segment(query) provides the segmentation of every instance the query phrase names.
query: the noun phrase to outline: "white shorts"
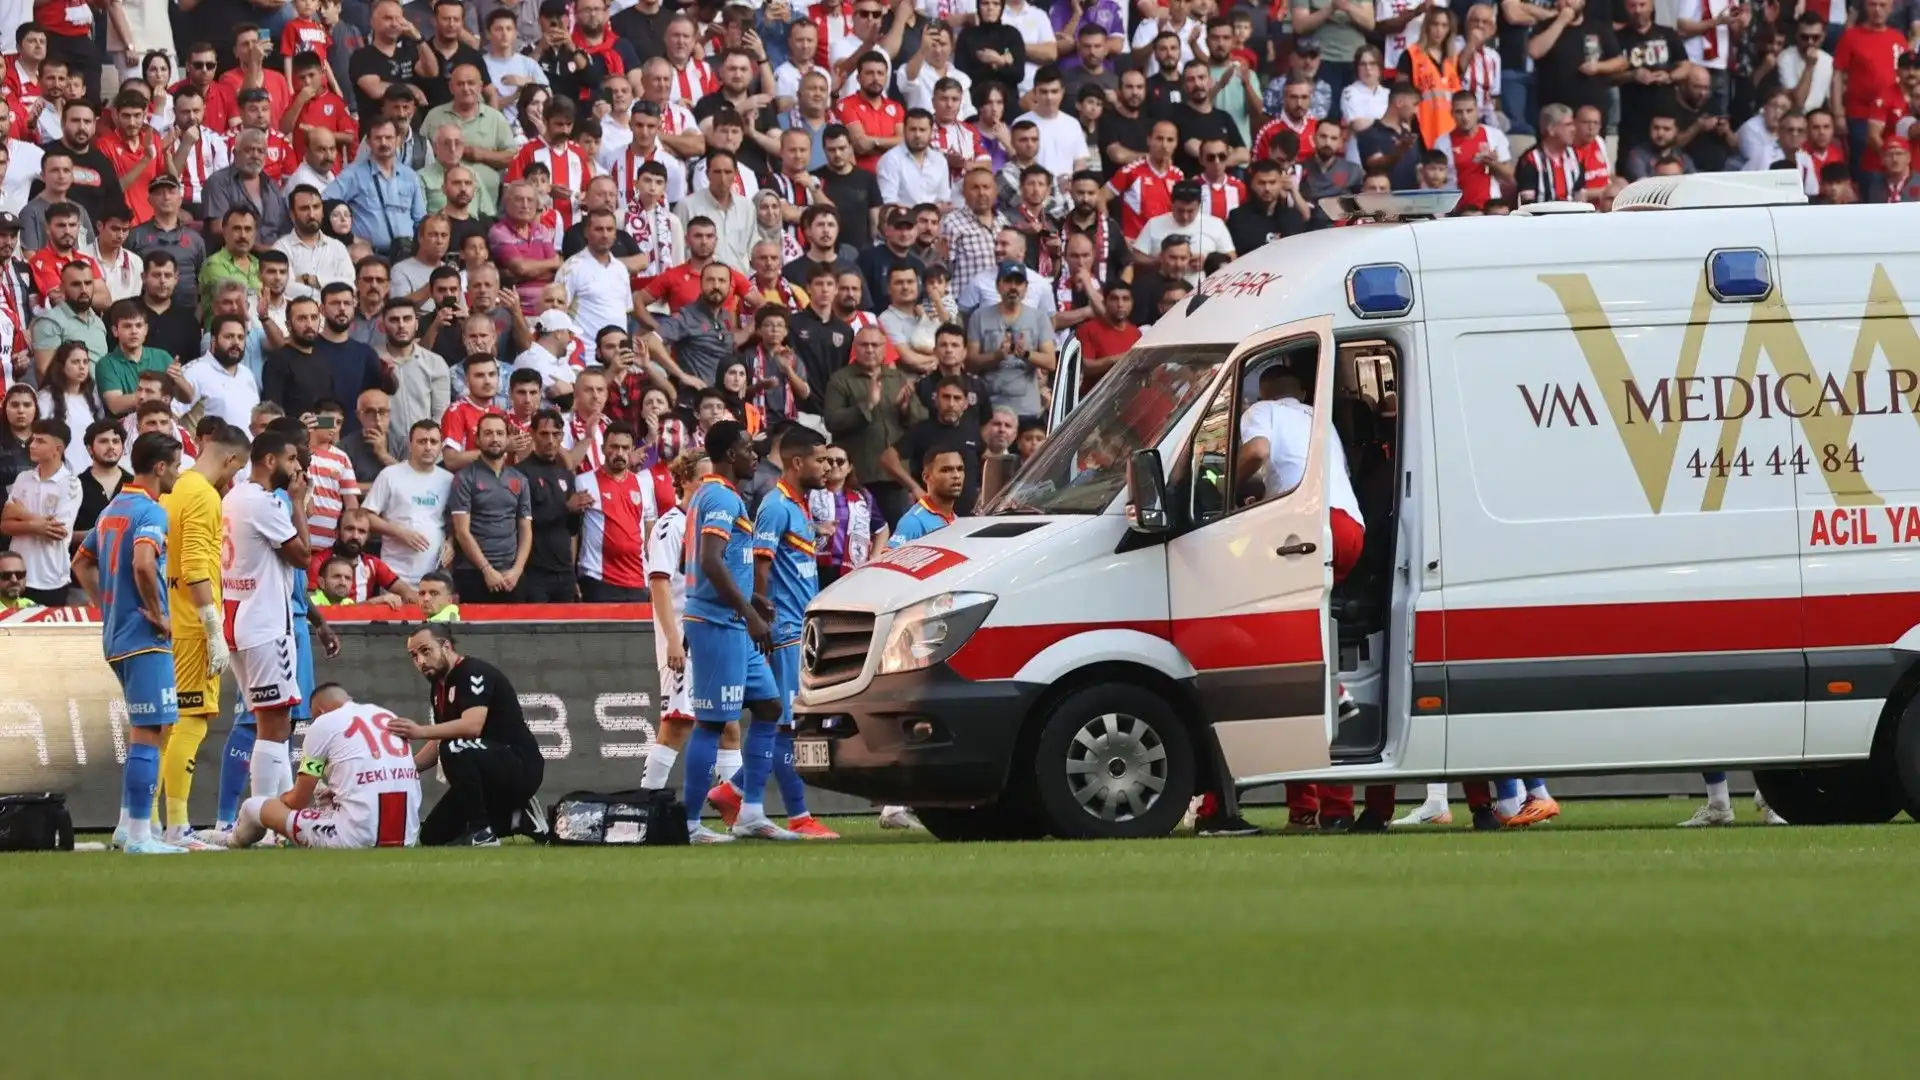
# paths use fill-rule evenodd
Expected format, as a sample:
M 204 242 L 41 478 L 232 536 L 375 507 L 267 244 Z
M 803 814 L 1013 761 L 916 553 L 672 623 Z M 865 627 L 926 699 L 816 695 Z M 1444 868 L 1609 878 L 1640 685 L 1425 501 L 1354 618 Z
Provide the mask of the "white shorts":
M 297 677 L 297 650 L 295 638 L 290 635 L 260 646 L 234 650 L 232 658 L 237 697 L 245 708 L 253 711 L 291 707 L 301 700 Z
M 293 813 L 288 821 L 289 838 L 296 846 L 317 849 L 374 849 L 377 845 L 372 834 L 350 822 L 337 807 L 315 806 Z
M 655 641 L 659 683 L 660 719 L 672 719 L 693 720 L 691 702 L 691 662 L 690 657 L 682 671 L 676 672 L 667 664 L 667 646 L 664 634 L 655 633 Z

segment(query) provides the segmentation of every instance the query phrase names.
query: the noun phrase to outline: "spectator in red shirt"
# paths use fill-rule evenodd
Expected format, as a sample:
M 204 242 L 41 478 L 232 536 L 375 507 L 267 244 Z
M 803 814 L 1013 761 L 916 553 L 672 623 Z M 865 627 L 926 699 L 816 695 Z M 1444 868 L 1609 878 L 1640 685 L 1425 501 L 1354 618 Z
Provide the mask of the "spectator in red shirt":
M 1082 323 L 1075 329 L 1075 335 L 1082 345 L 1082 385 L 1080 391 L 1082 397 L 1093 389 L 1117 360 L 1133 347 L 1141 337 L 1141 330 L 1130 321 L 1133 305 L 1132 287 L 1128 282 L 1116 278 L 1106 284 L 1096 318 Z
M 841 100 L 837 107 L 837 118 L 846 128 L 856 156 L 856 166 L 873 173 L 880 157 L 901 142 L 901 130 L 905 117 L 905 107 L 884 95 L 891 67 L 885 55 L 877 50 L 864 52 L 858 59 L 859 92 Z
M 265 67 L 269 48 L 266 34 L 253 23 L 240 23 L 233 28 L 233 52 L 237 66 L 221 75 L 209 90 L 206 105 L 205 125 L 215 133 L 226 134 L 241 123 L 240 92 L 250 89 L 264 89 L 268 95 L 271 115 L 274 119 L 284 118 L 294 97 L 284 74 Z
M 95 146 L 108 158 L 119 178 L 133 225 L 137 227 L 152 218 L 153 212 L 148 196 L 148 187 L 153 177 L 166 170 L 161 161 L 159 138 L 147 122 L 147 101 L 135 90 L 121 90 L 113 101 L 110 128 L 95 139 Z
M 686 234 L 688 257 L 685 262 L 661 274 L 643 281 L 635 296 L 635 314 L 644 330 L 658 330 L 658 324 L 648 309 L 655 302 L 665 302 L 671 313 L 676 313 L 701 296 L 701 278 L 706 266 L 713 264 L 718 241 L 717 227 L 707 218 L 696 218 L 687 225 Z M 749 279 L 738 270 L 727 268 L 733 279 L 732 291 L 722 309 L 730 313 L 752 293 Z
M 1841 101 L 1847 123 L 1849 152 L 1856 179 L 1861 182 L 1868 201 L 1874 201 L 1873 185 L 1867 181 L 1869 172 L 1877 172 L 1878 160 L 1871 171 L 1862 156 L 1867 147 L 1867 126 L 1869 121 L 1882 117 L 1885 109 L 1901 101 L 1895 64 L 1907 49 L 1907 34 L 1886 24 L 1892 7 L 1891 0 L 1863 0 L 1863 20 L 1844 31 L 1835 50 L 1830 100 Z
M 499 391 L 499 363 L 494 355 L 487 353 L 475 353 L 468 356 L 464 364 L 464 379 L 466 396 L 452 403 L 441 418 L 443 437 L 443 465 L 450 471 L 456 471 L 470 464 L 479 457 L 476 435 L 480 418 L 487 415 L 507 415 L 497 402 Z
M 286 112 L 280 118 L 281 125 L 291 130 L 296 159 L 307 159 L 307 142 L 311 132 L 325 130 L 335 133 L 339 146 L 352 147 L 358 144 L 358 127 L 344 98 L 329 87 L 327 76 L 329 69 L 318 55 L 308 53 L 295 57 L 292 66 L 298 90 Z
M 356 508 L 342 512 L 331 550 L 314 553 L 310 570 L 316 580 L 321 579 L 327 563 L 334 558 L 347 559 L 353 570 L 352 586 L 341 602 L 357 604 L 375 602 L 395 607 L 417 603 L 419 598 L 415 588 L 402 579 L 381 559 L 365 552 L 365 545 L 371 534 L 371 517 L 367 510 Z

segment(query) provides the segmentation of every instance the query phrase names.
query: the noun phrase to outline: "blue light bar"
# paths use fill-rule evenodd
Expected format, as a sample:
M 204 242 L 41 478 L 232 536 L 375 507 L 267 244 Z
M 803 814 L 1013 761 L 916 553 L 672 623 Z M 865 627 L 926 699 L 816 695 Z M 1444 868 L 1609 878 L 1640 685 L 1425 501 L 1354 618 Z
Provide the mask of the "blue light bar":
M 1708 276 L 1709 292 L 1719 302 L 1750 303 L 1762 301 L 1772 292 L 1770 265 L 1765 252 L 1757 248 L 1718 249 L 1709 255 Z
M 1372 264 L 1353 268 L 1346 277 L 1346 291 L 1350 310 L 1361 319 L 1380 319 L 1405 317 L 1414 307 L 1414 291 L 1410 271 L 1398 264 Z

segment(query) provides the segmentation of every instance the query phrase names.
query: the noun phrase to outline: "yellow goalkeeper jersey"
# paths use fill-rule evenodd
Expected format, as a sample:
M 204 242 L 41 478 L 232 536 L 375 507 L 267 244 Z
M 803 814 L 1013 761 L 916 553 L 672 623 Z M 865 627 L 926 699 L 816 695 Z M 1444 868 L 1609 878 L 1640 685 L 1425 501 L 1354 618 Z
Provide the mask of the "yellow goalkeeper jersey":
M 222 498 L 208 480 L 191 469 L 182 471 L 172 491 L 162 499 L 169 523 L 168 552 L 170 618 L 173 636 L 205 637 L 189 585 L 198 582 L 209 582 L 214 606 L 220 608 L 223 537 Z

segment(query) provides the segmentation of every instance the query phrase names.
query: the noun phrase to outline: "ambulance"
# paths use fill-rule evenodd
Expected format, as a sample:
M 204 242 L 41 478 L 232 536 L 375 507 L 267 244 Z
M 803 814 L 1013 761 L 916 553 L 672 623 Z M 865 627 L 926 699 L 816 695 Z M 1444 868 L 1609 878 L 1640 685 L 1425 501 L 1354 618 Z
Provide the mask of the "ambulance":
M 1920 260 L 1920 206 L 1808 206 L 1791 171 L 1653 178 L 1628 187 L 1608 214 L 1552 203 L 1502 217 L 1447 217 L 1432 193 L 1347 197 L 1343 210 L 1398 221 L 1289 236 L 1224 267 L 1145 334 L 990 505 L 843 577 L 819 595 L 805 622 L 796 756 L 810 784 L 913 808 L 940 838 L 1141 837 L 1169 833 L 1197 791 L 1239 792 L 1296 779 L 1354 783 L 1754 768 L 1767 801 L 1793 823 L 1880 822 L 1920 809 Z M 1314 421 L 1304 477 L 1292 491 L 1250 491 L 1240 465 L 1238 419 L 1277 364 L 1306 383 Z M 1336 439 L 1367 531 L 1360 563 L 1335 587 L 1328 514 Z M 1336 710 L 1336 680 L 1358 700 L 1357 715 Z

